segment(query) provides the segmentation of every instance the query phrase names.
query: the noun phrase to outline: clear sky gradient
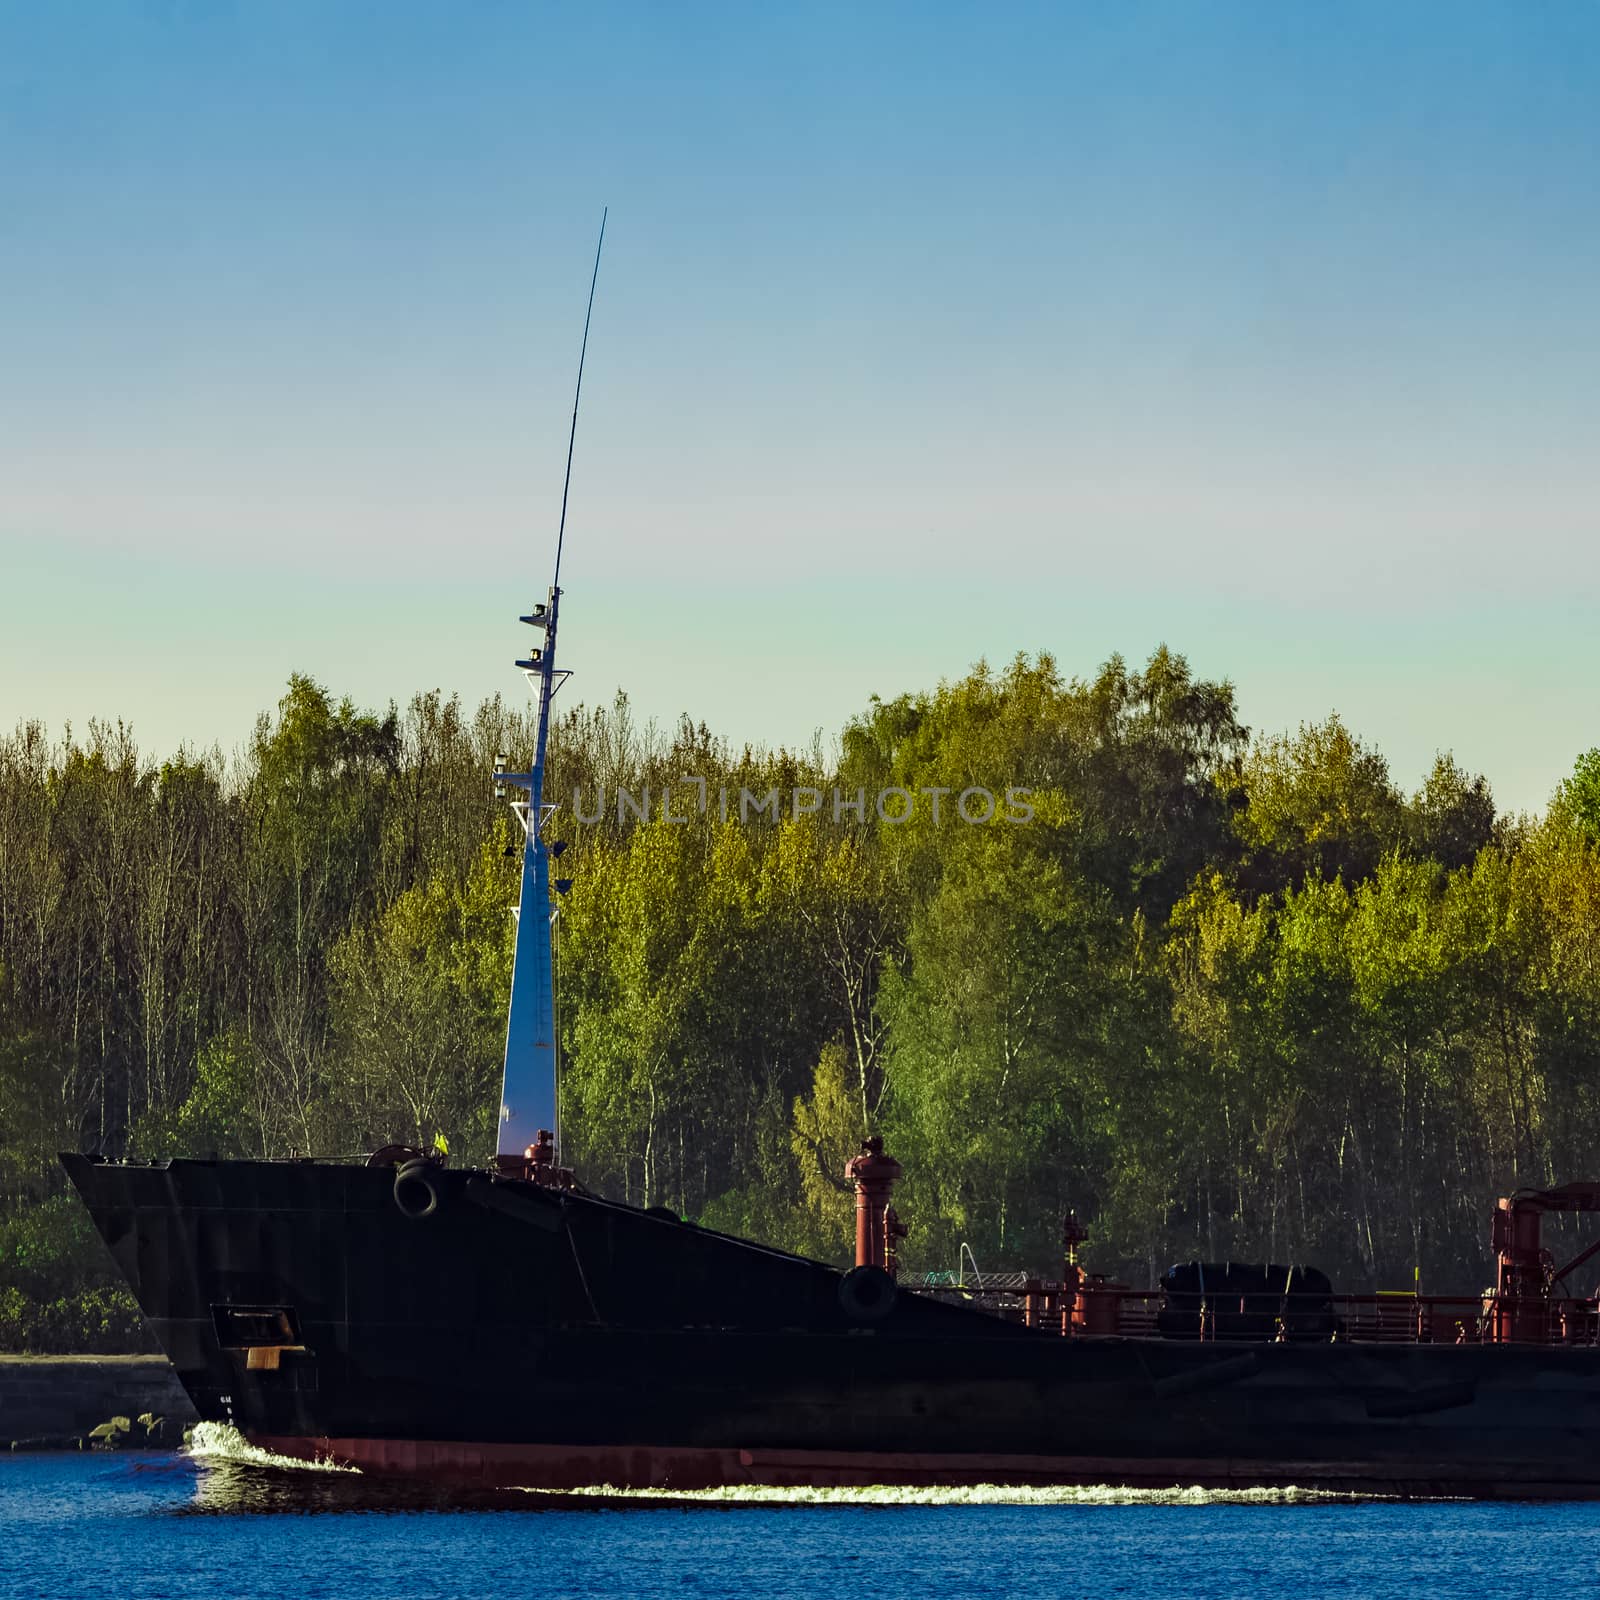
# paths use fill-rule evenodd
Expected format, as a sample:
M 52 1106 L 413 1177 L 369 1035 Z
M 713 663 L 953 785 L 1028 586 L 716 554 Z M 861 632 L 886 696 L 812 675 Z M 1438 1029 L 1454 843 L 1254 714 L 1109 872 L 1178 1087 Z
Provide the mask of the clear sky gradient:
M 685 710 L 740 742 L 826 739 L 874 693 L 888 696 L 1041 648 L 1084 677 L 1115 650 L 1136 661 L 1164 640 L 1204 674 L 1234 679 L 1248 723 L 1275 732 L 1338 710 L 1413 788 L 1441 748 L 1488 776 L 1503 808 L 1536 808 L 1600 734 L 1596 426 L 1600 419 L 1600 5 L 594 5 L 0 1 L 0 722 L 127 717 L 147 747 L 239 742 L 297 669 L 368 705 L 427 689 L 520 694 L 518 612 L 548 584 L 573 376 L 598 213 L 611 205 L 569 516 L 563 656 L 586 700 L 627 687 L 641 712 L 669 723 Z

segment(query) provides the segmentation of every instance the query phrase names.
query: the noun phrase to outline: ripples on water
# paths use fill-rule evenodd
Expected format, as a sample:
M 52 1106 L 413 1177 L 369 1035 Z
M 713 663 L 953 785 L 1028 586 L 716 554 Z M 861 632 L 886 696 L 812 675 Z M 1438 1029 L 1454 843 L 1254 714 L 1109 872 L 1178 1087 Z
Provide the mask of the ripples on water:
M 379 1480 L 348 1469 L 310 1468 L 259 1452 L 224 1428 L 202 1431 L 192 1455 L 43 1455 L 0 1458 L 0 1600 L 27 1597 L 317 1600 L 424 1600 L 436 1596 L 755 1596 L 1117 1596 L 1178 1600 L 1223 1596 L 1318 1600 L 1324 1596 L 1529 1597 L 1600 1593 L 1595 1560 L 1600 1508 L 1580 1505 L 1399 1505 L 1302 1492 L 1019 1488 L 713 1491 L 699 1494 L 464 1492 Z

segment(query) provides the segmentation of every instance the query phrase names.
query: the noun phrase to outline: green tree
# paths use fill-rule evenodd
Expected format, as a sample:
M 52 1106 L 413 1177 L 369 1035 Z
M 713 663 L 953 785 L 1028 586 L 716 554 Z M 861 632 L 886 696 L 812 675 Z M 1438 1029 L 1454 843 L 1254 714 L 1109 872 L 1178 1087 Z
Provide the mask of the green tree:
M 1589 750 L 1578 758 L 1572 774 L 1558 789 L 1554 807 L 1556 814 L 1569 819 L 1578 830 L 1592 842 L 1600 843 L 1600 746 Z
M 1385 854 L 1398 846 L 1404 835 L 1405 811 L 1381 754 L 1357 740 L 1336 715 L 1319 724 L 1303 725 L 1295 737 L 1268 738 L 1255 745 L 1243 762 L 1241 799 L 1233 823 L 1244 852 L 1242 879 L 1252 894 L 1296 886 L 1314 877 L 1342 877 L 1348 885 L 1372 874 Z
M 1116 977 L 1113 953 L 1124 932 L 1094 887 L 1070 881 L 1058 862 L 1032 849 L 1002 823 L 956 845 L 940 889 L 912 919 L 907 972 L 886 978 L 886 1005 L 893 1042 L 891 1132 L 895 1151 L 909 1167 L 907 1212 L 917 1218 L 917 1256 L 936 1266 L 953 1265 L 961 1242 L 998 1264 L 1054 1255 L 1062 1210 L 1083 1198 L 1101 1153 L 1105 1033 Z
M 483 1156 L 493 1150 L 506 1009 L 510 991 L 512 882 L 499 851 L 487 841 L 464 885 L 431 876 L 400 893 L 369 925 L 347 933 L 333 952 L 333 1009 L 340 1050 L 330 1089 L 337 1126 L 364 1134 L 368 1143 L 404 1142 L 426 1149 L 443 1132 L 453 1147 Z
M 1442 754 L 1408 808 L 1408 846 L 1416 858 L 1436 862 L 1447 871 L 1469 866 L 1496 835 L 1496 809 L 1486 781 L 1482 776 L 1469 777 L 1449 754 Z

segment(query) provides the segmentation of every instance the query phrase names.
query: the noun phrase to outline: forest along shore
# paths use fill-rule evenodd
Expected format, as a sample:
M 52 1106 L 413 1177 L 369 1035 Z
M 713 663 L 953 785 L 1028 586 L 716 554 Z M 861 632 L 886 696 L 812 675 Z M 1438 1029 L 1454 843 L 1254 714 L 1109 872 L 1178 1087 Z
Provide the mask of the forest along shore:
M 1600 1173 L 1600 750 L 1580 756 L 1540 817 L 1499 814 L 1485 782 L 1444 755 L 1402 787 L 1379 754 L 1334 716 L 1285 735 L 1251 735 L 1228 682 L 1204 680 L 1165 648 L 1136 670 L 1114 658 L 1090 681 L 1069 679 L 1045 656 L 864 708 L 832 752 L 738 749 L 691 721 L 665 733 L 633 723 L 627 703 L 567 710 L 551 733 L 546 834 L 563 849 L 557 947 L 564 1157 L 595 1190 L 840 1264 L 852 1259 L 853 1208 L 843 1169 L 867 1128 L 903 1162 L 904 1273 L 954 1268 L 963 1246 L 984 1270 L 1058 1270 L 1067 1207 L 1090 1228 L 1084 1265 L 1139 1285 L 1186 1260 L 1308 1262 L 1345 1289 L 1475 1294 L 1492 1274 L 1486 1219 L 1496 1196 Z M 0 737 L 0 1350 L 129 1352 L 149 1336 L 55 1157 L 64 1148 L 143 1157 L 363 1157 L 391 1140 L 428 1147 L 441 1132 L 459 1163 L 493 1151 L 523 834 L 489 778 L 497 751 L 527 767 L 531 719 L 495 698 L 473 711 L 436 694 L 366 712 L 300 676 L 237 752 L 148 757 L 121 724 L 50 736 L 35 722 Z
M 199 1419 L 165 1357 L 142 1355 L 0 1356 L 0 1448 L 175 1447 L 181 1440 L 183 1430 Z

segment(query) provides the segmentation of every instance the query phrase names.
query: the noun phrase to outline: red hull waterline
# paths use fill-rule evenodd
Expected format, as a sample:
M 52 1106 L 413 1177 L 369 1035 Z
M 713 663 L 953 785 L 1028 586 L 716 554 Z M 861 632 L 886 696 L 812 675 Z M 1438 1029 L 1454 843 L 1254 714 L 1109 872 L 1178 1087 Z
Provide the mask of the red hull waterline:
M 1170 1458 L 1148 1459 L 975 1454 L 957 1455 L 645 1446 L 592 1447 L 459 1441 L 274 1436 L 252 1433 L 249 1442 L 271 1453 L 297 1460 L 354 1467 L 365 1472 L 487 1487 L 550 1490 L 652 1490 L 678 1492 L 741 1487 L 791 1489 L 893 1486 L 1106 1486 L 1143 1490 L 1191 1488 L 1234 1490 L 1292 1488 L 1365 1497 L 1539 1499 L 1600 1499 L 1600 1484 L 1542 1481 L 1535 1476 L 1463 1480 L 1459 1461 L 1371 1464 Z

